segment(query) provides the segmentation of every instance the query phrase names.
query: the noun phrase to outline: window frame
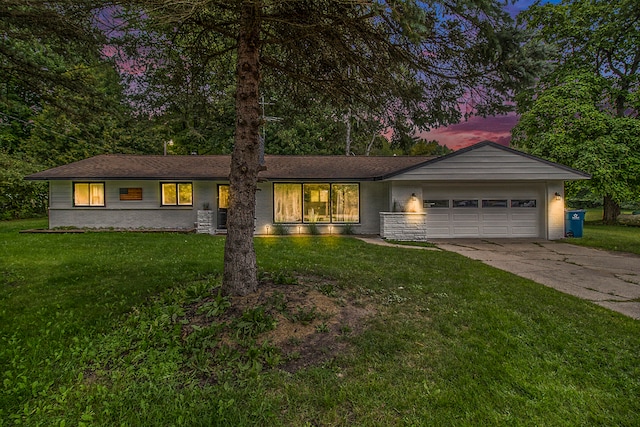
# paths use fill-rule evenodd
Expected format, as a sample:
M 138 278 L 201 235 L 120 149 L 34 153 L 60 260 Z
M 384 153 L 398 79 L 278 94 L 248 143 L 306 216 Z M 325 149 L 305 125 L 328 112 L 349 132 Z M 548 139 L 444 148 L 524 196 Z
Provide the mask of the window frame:
M 160 203 L 161 207 L 194 207 L 194 193 L 193 182 L 187 181 L 169 181 L 167 182 L 160 182 Z M 182 185 L 191 185 L 191 192 L 190 203 L 180 203 L 180 197 L 179 186 Z M 165 203 L 164 190 L 164 185 L 173 185 L 175 189 L 176 201 L 175 203 Z
M 80 207 L 99 208 L 106 207 L 106 185 L 104 181 L 74 181 L 72 184 L 72 189 L 73 193 L 72 195 L 73 207 Z M 77 203 L 77 197 L 76 199 L 77 189 L 77 185 L 88 185 L 88 196 L 89 200 L 87 204 L 81 204 Z M 102 188 L 102 204 L 96 204 L 92 203 L 92 199 L 91 192 L 92 185 L 100 185 Z
M 272 186 L 272 218 L 274 224 L 309 224 L 328 225 L 335 224 L 339 225 L 346 224 L 361 224 L 361 187 L 360 182 L 341 182 L 315 181 L 297 182 L 283 181 L 281 182 L 274 182 Z M 357 221 L 353 222 L 345 221 L 338 221 L 334 219 L 333 204 L 333 192 L 334 185 L 357 185 L 358 209 L 358 216 Z M 300 191 L 300 197 L 301 219 L 298 221 L 276 221 L 276 185 L 295 185 L 299 187 Z M 328 213 L 329 221 L 318 222 L 305 220 L 305 202 L 304 185 L 329 185 L 328 204 Z

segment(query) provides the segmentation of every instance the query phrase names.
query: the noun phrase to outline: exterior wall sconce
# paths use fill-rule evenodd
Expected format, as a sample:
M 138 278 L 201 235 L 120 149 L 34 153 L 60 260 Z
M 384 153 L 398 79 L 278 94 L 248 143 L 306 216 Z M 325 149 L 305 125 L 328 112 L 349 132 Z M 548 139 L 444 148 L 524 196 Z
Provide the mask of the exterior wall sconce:
M 555 192 L 555 200 L 559 201 L 562 200 L 562 196 L 559 192 Z
M 406 208 L 406 212 L 415 213 L 419 212 L 420 210 L 420 204 L 418 198 L 415 193 L 412 193 L 411 197 L 409 198 L 409 202 Z
M 268 224 L 266 227 L 266 234 L 269 235 L 270 226 Z

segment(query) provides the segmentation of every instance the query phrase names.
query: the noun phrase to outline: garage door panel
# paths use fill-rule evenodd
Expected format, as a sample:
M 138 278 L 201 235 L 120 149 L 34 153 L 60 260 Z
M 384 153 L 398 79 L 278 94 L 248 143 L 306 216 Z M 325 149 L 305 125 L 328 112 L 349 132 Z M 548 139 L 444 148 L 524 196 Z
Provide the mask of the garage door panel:
M 464 222 L 468 222 L 472 221 L 475 222 L 479 221 L 479 214 L 477 213 L 455 213 L 454 211 L 453 216 L 453 220 L 456 221 Z
M 450 216 L 449 212 L 448 211 L 444 212 L 434 212 L 430 210 L 429 209 L 427 217 L 427 221 L 431 222 L 444 221 L 448 223 Z
M 454 226 L 454 236 L 457 237 L 463 237 L 478 236 L 480 231 L 479 227 L 467 226 Z
M 483 222 L 499 222 L 506 223 L 508 220 L 508 213 L 509 212 L 505 211 L 504 212 L 496 213 L 495 212 L 489 213 L 484 213 L 482 214 L 482 218 Z
M 482 235 L 486 237 L 508 237 L 509 233 L 509 228 L 507 225 L 499 226 L 491 226 L 483 223 L 483 230 Z
M 514 221 L 524 221 L 522 222 L 529 221 L 536 221 L 538 217 L 538 213 L 536 209 L 532 211 L 526 212 L 512 212 L 511 216 L 511 220 Z
M 448 226 L 446 227 L 434 227 L 428 228 L 428 236 L 432 238 L 444 238 L 451 237 L 451 231 L 449 227 Z
M 513 226 L 511 230 L 511 235 L 515 237 L 538 237 L 539 235 L 538 226 Z

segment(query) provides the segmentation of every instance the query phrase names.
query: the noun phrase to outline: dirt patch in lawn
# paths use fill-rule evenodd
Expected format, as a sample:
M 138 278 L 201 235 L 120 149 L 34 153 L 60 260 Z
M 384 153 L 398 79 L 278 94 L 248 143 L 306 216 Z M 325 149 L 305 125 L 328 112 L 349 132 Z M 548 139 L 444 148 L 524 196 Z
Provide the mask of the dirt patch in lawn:
M 364 329 L 366 322 L 375 312 L 369 297 L 350 294 L 330 280 L 313 277 L 296 277 L 282 278 L 264 277 L 256 293 L 242 297 L 223 298 L 219 296 L 207 297 L 189 306 L 185 318 L 182 335 L 185 342 L 192 333 L 206 329 L 216 331 L 216 344 L 209 350 L 214 359 L 220 354 L 227 354 L 231 351 L 246 365 L 253 356 L 264 368 L 274 368 L 292 372 L 329 361 L 337 355 L 349 351 L 350 339 Z M 229 304 L 223 311 L 215 309 Z M 260 355 L 261 348 L 264 354 Z

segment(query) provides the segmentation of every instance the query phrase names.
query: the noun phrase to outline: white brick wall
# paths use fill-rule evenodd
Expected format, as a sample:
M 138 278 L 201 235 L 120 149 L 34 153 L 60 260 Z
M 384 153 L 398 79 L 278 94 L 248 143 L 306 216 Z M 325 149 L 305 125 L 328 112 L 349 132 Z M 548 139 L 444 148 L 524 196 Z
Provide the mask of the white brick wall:
M 213 210 L 197 210 L 197 217 L 196 232 L 200 234 L 215 234 L 215 216 Z
M 412 213 L 390 212 L 380 212 L 380 234 L 382 238 L 391 240 L 406 241 L 427 241 L 426 213 Z

